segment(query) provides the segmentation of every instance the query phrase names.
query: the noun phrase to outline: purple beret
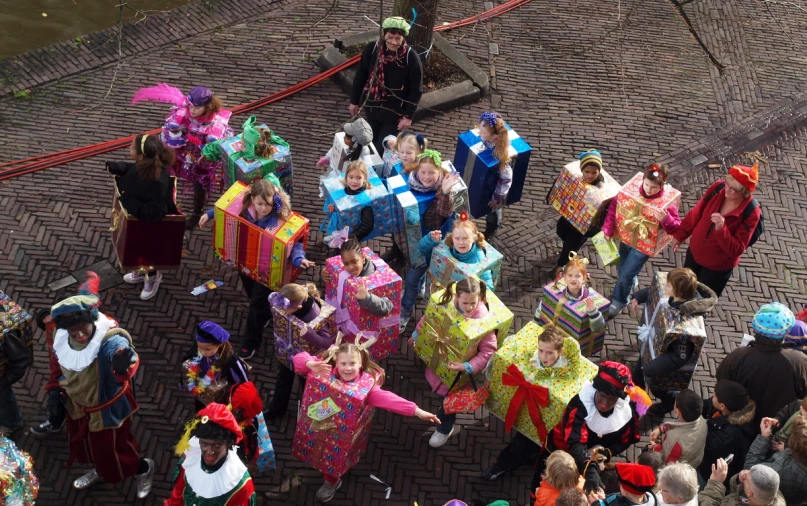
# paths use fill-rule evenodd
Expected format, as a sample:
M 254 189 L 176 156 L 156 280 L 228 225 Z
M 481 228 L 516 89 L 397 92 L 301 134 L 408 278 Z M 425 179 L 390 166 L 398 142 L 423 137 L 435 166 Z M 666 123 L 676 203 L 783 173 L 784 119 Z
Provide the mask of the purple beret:
M 187 100 L 194 106 L 200 107 L 208 104 L 212 99 L 213 94 L 210 89 L 201 86 L 197 86 L 192 88 L 190 92 L 187 96 Z
M 196 327 L 196 335 L 195 337 L 196 341 L 209 344 L 221 344 L 227 342 L 231 335 L 219 325 L 211 321 L 201 321 Z

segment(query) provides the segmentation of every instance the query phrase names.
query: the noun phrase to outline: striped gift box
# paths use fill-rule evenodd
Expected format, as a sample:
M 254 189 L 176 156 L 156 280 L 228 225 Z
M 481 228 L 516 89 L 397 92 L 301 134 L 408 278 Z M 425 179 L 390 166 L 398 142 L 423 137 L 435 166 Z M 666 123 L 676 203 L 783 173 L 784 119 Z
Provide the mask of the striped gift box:
M 326 218 L 321 229 L 325 230 L 326 234 L 330 234 L 347 226 L 353 231 L 357 228 L 361 220 L 361 210 L 368 205 L 372 207 L 375 221 L 373 231 L 363 240 L 369 240 L 375 237 L 393 233 L 395 229 L 395 222 L 392 211 L 392 196 L 387 188 L 373 170 L 368 167 L 369 175 L 369 181 L 372 187 L 356 195 L 348 195 L 345 191 L 342 175 L 331 177 L 323 178 L 321 182 L 321 190 L 325 201 L 323 210 L 326 214 Z
M 295 243 L 302 241 L 305 250 L 309 233 L 309 220 L 293 211 L 287 221 L 279 220 L 277 225 L 271 229 L 263 229 L 249 222 L 241 216 L 243 195 L 249 190 L 249 186 L 242 182 L 237 182 L 215 203 L 214 244 L 216 254 L 221 260 L 235 265 L 237 269 L 256 281 L 273 289 L 278 289 L 284 285 L 294 281 L 300 274 L 300 270 L 292 265 L 289 257 Z
M 477 219 L 487 215 L 490 211 L 488 204 L 492 197 L 498 179 L 499 163 L 495 158 L 491 149 L 486 148 L 485 143 L 481 140 L 479 128 L 459 134 L 457 146 L 453 161 L 461 174 L 468 188 L 471 215 Z M 509 152 L 513 171 L 513 182 L 506 201 L 508 206 L 520 201 L 529 163 L 531 148 L 529 144 L 521 138 L 519 134 L 505 123 L 507 129 L 510 142 Z
M 563 280 L 557 281 L 544 286 L 539 320 L 543 325 L 553 320 L 560 300 L 563 300 L 558 323 L 565 332 L 579 342 L 582 353 L 586 356 L 597 356 L 602 350 L 606 331 L 596 334 L 592 333 L 584 300 L 571 301 L 563 297 L 565 286 Z M 610 301 L 594 290 L 589 288 L 590 294 L 600 312 L 605 313 L 610 305 Z

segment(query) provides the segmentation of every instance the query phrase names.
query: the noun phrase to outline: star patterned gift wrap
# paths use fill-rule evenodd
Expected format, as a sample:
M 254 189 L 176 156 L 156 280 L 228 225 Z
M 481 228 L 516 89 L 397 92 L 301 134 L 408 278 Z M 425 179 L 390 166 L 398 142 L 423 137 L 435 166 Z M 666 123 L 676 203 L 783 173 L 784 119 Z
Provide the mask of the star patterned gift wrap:
M 666 247 L 674 239 L 661 228 L 658 215 L 664 215 L 668 207 L 673 206 L 677 208 L 680 203 L 680 191 L 665 183 L 663 196 L 655 199 L 646 199 L 640 195 L 644 173 L 637 173 L 620 191 L 617 195 L 616 209 L 617 229 L 616 234 L 622 242 L 647 255 L 654 256 Z

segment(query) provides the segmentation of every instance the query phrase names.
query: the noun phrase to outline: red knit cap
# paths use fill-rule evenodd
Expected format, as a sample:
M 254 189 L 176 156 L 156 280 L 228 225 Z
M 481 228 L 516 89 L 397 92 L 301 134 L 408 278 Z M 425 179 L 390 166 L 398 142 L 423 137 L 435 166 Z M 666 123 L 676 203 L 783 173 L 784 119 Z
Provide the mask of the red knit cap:
M 236 435 L 236 443 L 240 442 L 243 438 L 243 434 L 235 419 L 234 415 L 223 404 L 211 403 L 196 414 L 201 419 L 200 423 L 204 424 L 210 422 L 214 423 L 231 432 Z
M 755 191 L 758 181 L 758 164 L 755 164 L 751 167 L 740 165 L 734 165 L 729 170 L 729 174 L 750 192 Z
M 243 416 L 245 421 L 250 421 L 263 410 L 262 400 L 252 381 L 233 385 L 231 389 L 231 398 L 230 402 L 233 413 L 239 409 L 243 409 Z
M 656 482 L 655 473 L 651 467 L 643 465 L 628 463 L 616 463 L 616 471 L 620 485 L 628 492 L 633 494 L 640 495 L 651 491 Z

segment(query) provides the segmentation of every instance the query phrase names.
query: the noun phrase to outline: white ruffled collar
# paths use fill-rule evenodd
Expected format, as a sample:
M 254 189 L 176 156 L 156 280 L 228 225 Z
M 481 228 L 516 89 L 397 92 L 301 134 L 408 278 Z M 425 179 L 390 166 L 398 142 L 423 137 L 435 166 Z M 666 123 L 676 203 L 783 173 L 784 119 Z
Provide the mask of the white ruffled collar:
M 229 449 L 225 463 L 216 472 L 208 473 L 202 469 L 201 460 L 202 454 L 197 436 L 189 440 L 189 447 L 185 452 L 185 458 L 182 464 L 185 474 L 186 483 L 191 487 L 196 495 L 206 499 L 212 499 L 226 494 L 232 491 L 242 479 L 247 469 L 238 456 L 234 449 Z
M 68 333 L 66 329 L 60 329 L 55 333 L 54 338 L 53 350 L 57 357 L 60 366 L 71 371 L 80 372 L 93 363 L 97 357 L 104 337 L 109 330 L 117 326 L 117 322 L 108 318 L 103 314 L 99 314 L 98 320 L 94 322 L 95 328 L 95 332 L 85 348 L 81 350 L 75 350 L 70 347 Z
M 618 399 L 611 415 L 607 417 L 602 416 L 596 407 L 594 400 L 596 391 L 591 381 L 587 381 L 583 385 L 579 393 L 579 397 L 587 411 L 586 422 L 588 429 L 601 437 L 606 434 L 615 432 L 624 426 L 632 419 L 633 415 L 629 402 L 621 398 Z

